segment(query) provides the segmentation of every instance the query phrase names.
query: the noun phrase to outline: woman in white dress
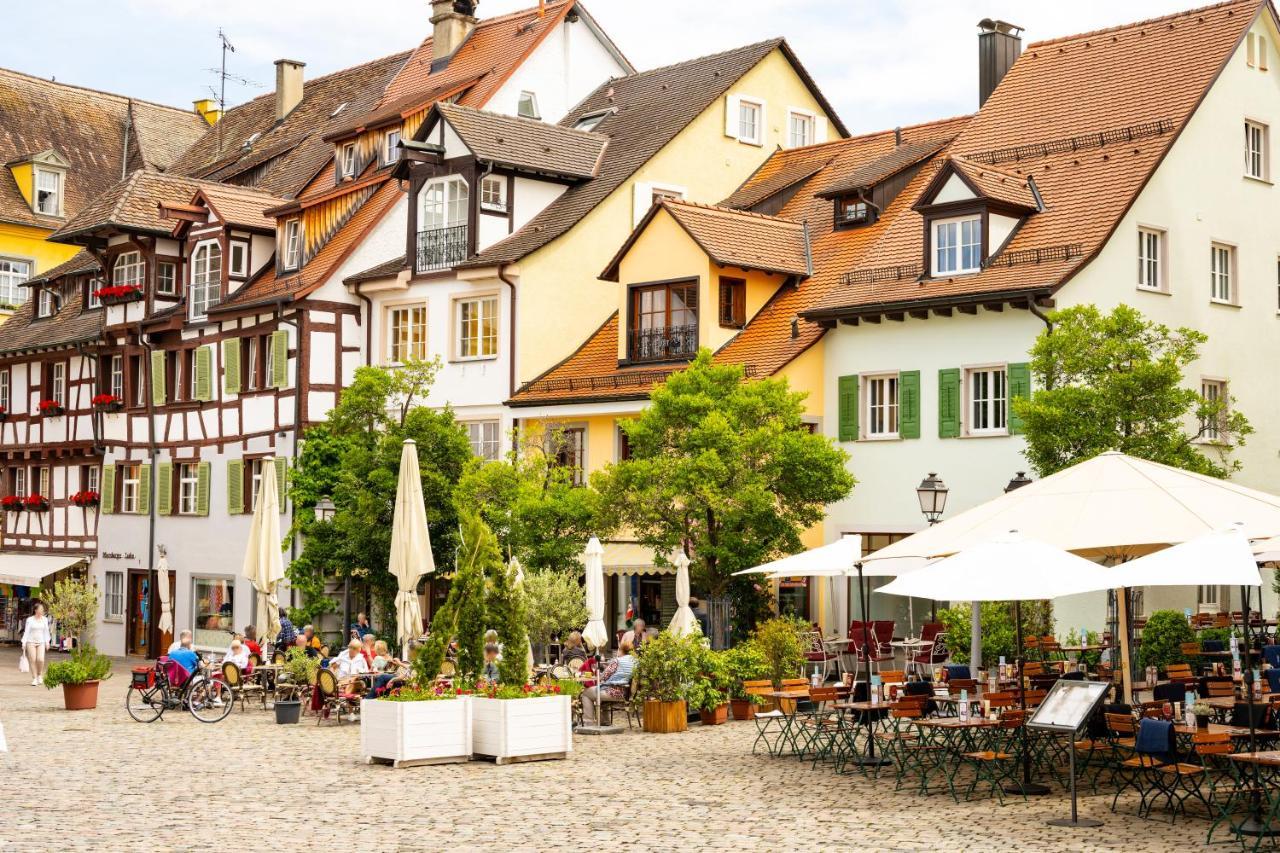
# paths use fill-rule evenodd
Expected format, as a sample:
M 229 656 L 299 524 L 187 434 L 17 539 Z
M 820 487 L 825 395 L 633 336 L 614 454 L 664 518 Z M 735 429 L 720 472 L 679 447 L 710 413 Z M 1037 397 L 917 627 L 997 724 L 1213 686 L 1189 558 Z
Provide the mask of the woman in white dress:
M 32 685 L 39 685 L 43 683 L 46 652 L 52 641 L 52 626 L 41 602 L 36 602 L 33 614 L 26 619 L 21 642 L 32 676 Z

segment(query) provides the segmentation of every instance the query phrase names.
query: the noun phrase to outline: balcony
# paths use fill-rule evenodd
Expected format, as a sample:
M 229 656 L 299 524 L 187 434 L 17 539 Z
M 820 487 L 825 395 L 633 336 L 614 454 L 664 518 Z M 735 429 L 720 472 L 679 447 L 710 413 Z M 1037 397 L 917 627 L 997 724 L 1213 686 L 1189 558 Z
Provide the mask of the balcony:
M 631 362 L 651 362 L 690 359 L 696 355 L 698 344 L 698 327 L 696 323 L 689 325 L 637 330 L 633 329 L 629 331 L 629 352 Z
M 465 260 L 468 254 L 468 227 L 464 225 L 419 231 L 417 235 L 417 249 L 416 272 L 421 273 L 450 268 Z

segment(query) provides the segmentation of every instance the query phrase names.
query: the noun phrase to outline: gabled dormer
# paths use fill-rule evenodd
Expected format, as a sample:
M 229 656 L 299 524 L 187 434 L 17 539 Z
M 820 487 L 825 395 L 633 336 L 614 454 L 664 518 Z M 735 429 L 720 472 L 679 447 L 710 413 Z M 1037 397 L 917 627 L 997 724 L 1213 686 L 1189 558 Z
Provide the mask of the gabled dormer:
M 10 161 L 7 165 L 25 201 L 36 215 L 65 218 L 65 189 L 69 163 L 53 149 L 46 150 Z
M 943 149 L 952 140 L 949 135 L 902 143 L 899 129 L 895 134 L 895 143 L 892 150 L 843 174 L 838 174 L 825 186 L 815 193 L 817 197 L 829 199 L 834 203 L 833 226 L 835 230 L 864 227 L 875 223 L 884 211 L 931 157 Z
M 944 161 L 913 208 L 922 215 L 924 232 L 923 266 L 925 278 L 939 278 L 978 273 L 997 255 L 1029 217 L 1045 209 L 1033 177 L 955 156 Z

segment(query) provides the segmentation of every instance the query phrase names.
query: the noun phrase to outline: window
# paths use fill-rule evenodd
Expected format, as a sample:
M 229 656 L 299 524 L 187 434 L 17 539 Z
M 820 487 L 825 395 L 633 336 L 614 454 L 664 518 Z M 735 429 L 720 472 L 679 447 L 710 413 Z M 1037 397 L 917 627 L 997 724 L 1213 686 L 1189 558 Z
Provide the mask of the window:
M 59 361 L 52 364 L 51 369 L 51 382 L 49 390 L 49 398 L 61 406 L 66 406 L 66 377 L 67 363 Z
M 182 515 L 197 515 L 197 494 L 199 478 L 199 463 L 180 463 L 178 467 L 178 512 Z
M 384 153 L 384 164 L 391 164 L 398 161 L 400 153 L 398 148 L 401 137 L 401 133 L 399 129 L 387 131 L 385 136 Z
M 970 416 L 968 431 L 971 435 L 992 434 L 1003 434 L 1007 432 L 1008 390 L 1006 369 L 1002 367 L 969 369 L 968 374 L 968 383 Z
M 617 461 L 625 461 L 632 458 L 632 449 L 629 437 L 624 429 L 623 430 L 620 425 L 617 429 Z
M 270 386 L 273 373 L 274 357 L 274 348 L 271 344 L 271 337 L 269 334 L 262 337 L 263 356 L 261 360 L 263 365 L 261 387 L 265 388 Z
M 0 371 L 0 409 L 6 412 L 10 409 L 11 397 L 11 370 L 6 368 Z
M 37 317 L 42 318 L 52 317 L 58 311 L 58 302 L 57 295 L 52 287 L 47 286 L 39 288 L 37 307 Z
M 124 614 L 124 574 L 120 572 L 110 572 L 105 572 L 104 585 L 104 619 L 111 621 L 122 621 Z
M 11 494 L 20 495 L 25 495 L 26 491 L 26 478 L 27 472 L 25 467 L 16 467 L 11 469 L 11 486 L 12 484 Z
M 1153 229 L 1138 228 L 1138 288 L 1152 290 L 1164 290 L 1164 282 L 1162 258 L 1164 233 Z
M 283 264 L 285 269 L 296 269 L 300 266 L 301 252 L 301 220 L 296 218 L 285 221 L 284 254 Z
M 420 193 L 419 230 L 427 230 L 462 226 L 466 225 L 469 194 L 467 181 L 455 176 L 431 182 L 424 186 Z
M 145 374 L 143 364 L 143 357 L 139 355 L 131 355 L 129 359 L 129 381 L 133 396 L 133 406 L 138 407 L 145 405 Z
M 391 363 L 400 364 L 410 360 L 421 360 L 426 358 L 427 351 L 426 346 L 427 337 L 426 306 L 420 305 L 395 307 L 389 309 L 389 343 L 388 358 Z
M 581 486 L 585 481 L 585 427 L 573 427 L 554 430 L 553 437 L 553 456 L 556 467 L 570 469 L 572 485 Z
M 137 251 L 124 252 L 117 257 L 113 265 L 112 284 L 118 286 L 125 285 L 142 286 L 144 281 L 144 271 L 141 253 Z
M 60 216 L 62 212 L 62 172 L 40 169 L 36 169 L 36 210 L 40 213 L 53 216 Z
M 465 423 L 473 455 L 485 460 L 492 461 L 500 458 L 500 422 L 496 421 L 476 421 Z
M 498 297 L 491 297 L 464 299 L 456 301 L 457 321 L 457 338 L 458 344 L 457 357 L 461 359 L 484 358 L 495 357 L 498 353 Z
M 100 468 L 95 464 L 83 466 L 83 475 L 82 482 L 85 489 L 91 491 L 100 492 Z
M 1267 180 L 1269 176 L 1268 138 L 1269 134 L 1267 126 L 1257 122 L 1245 120 L 1244 125 L 1244 137 L 1245 173 L 1247 177 L 1263 180 Z
M 224 578 L 196 577 L 193 581 L 193 597 L 192 604 L 194 645 L 199 647 L 225 649 L 234 624 L 233 589 L 231 580 Z
M 507 200 L 506 196 L 507 182 L 503 176 L 486 176 L 481 183 L 481 209 L 505 212 L 507 209 Z
M 257 390 L 259 386 L 259 373 L 258 369 L 260 342 L 258 337 L 251 337 L 244 339 L 243 344 L 245 351 L 245 378 L 244 387 L 250 391 Z
M 230 242 L 230 253 L 229 274 L 238 277 L 245 277 L 248 273 L 248 257 L 249 247 L 245 242 Z
M 355 143 L 347 143 L 342 147 L 341 172 L 341 177 L 354 177 L 356 168 L 356 147 Z
M 868 223 L 870 219 L 871 209 L 867 202 L 856 196 L 847 196 L 837 200 L 836 213 L 837 224 L 848 225 Z
M 743 142 L 760 145 L 763 141 L 763 119 L 764 105 L 760 102 L 740 98 L 738 106 L 738 129 L 737 138 Z
M 38 470 L 38 488 L 37 493 L 51 499 L 52 498 L 51 469 L 47 466 L 41 466 Z
M 103 286 L 103 281 L 95 278 L 88 281 L 86 285 L 86 297 L 85 304 L 88 309 L 96 309 L 102 307 L 101 297 L 97 295 L 97 291 Z
M 1209 611 L 1214 612 L 1221 610 L 1220 599 L 1220 586 L 1216 585 L 1200 585 L 1198 588 L 1197 597 L 1198 611 L 1201 612 Z
M 123 356 L 118 354 L 110 356 L 109 369 L 108 392 L 116 397 L 122 402 L 124 399 L 124 381 Z
M 192 317 L 202 318 L 207 315 L 208 309 L 218 304 L 220 300 L 220 289 L 222 274 L 222 248 L 216 241 L 198 244 L 193 256 L 192 265 L 191 302 L 190 311 Z
M 696 353 L 698 338 L 698 294 L 696 282 L 686 281 L 677 283 L 637 287 L 632 290 L 631 311 L 629 330 L 629 354 L 632 361 L 652 361 L 692 357 Z
M 156 267 L 156 293 L 164 295 L 177 296 L 177 264 L 169 261 L 158 261 Z
M 684 191 L 673 187 L 668 187 L 654 186 L 651 190 L 651 204 L 660 202 L 664 200 L 671 200 L 678 201 L 684 198 Z
M 7 306 L 16 306 L 25 302 L 27 297 L 26 288 L 19 286 L 31 277 L 31 262 L 7 258 L 0 258 L 0 304 Z
M 120 512 L 137 514 L 140 510 L 139 497 L 141 470 L 140 464 L 125 464 L 120 467 L 121 491 Z
M 801 147 L 813 144 L 815 140 L 815 115 L 794 111 L 789 111 L 789 137 L 790 147 Z
M 1200 439 L 1209 442 L 1216 442 L 1222 440 L 1221 428 L 1228 404 L 1227 383 L 1222 380 L 1203 379 L 1201 383 L 1201 394 L 1205 406 L 1211 409 L 1221 408 L 1200 419 Z
M 946 275 L 976 272 L 980 270 L 982 259 L 982 224 L 980 216 L 933 221 L 934 275 Z
M 746 284 L 745 280 L 736 278 L 720 277 L 719 282 L 719 325 L 725 328 L 742 329 L 745 324 L 745 306 Z
M 866 436 L 870 438 L 896 438 L 898 434 L 898 388 L 899 378 L 897 374 L 870 376 L 864 378 L 864 395 L 866 410 Z
M 536 94 L 530 91 L 522 91 L 519 96 L 517 110 L 517 114 L 522 117 L 534 119 L 540 119 L 540 114 L 538 108 Z
M 604 119 L 610 113 L 607 111 L 602 111 L 583 116 L 574 123 L 574 129 L 585 131 L 593 131 Z
M 1216 302 L 1233 303 L 1235 296 L 1233 278 L 1234 254 L 1234 247 L 1215 243 L 1211 245 L 1211 300 Z

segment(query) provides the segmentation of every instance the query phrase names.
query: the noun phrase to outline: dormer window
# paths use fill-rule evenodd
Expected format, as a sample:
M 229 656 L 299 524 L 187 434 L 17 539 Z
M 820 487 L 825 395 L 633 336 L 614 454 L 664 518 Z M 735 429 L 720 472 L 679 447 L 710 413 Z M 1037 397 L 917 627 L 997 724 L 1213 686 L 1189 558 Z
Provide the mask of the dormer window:
M 588 131 L 594 131 L 609 113 L 608 111 L 601 111 L 586 115 L 576 121 L 572 128 L 577 130 Z
M 933 220 L 931 225 L 932 235 L 932 275 L 943 276 L 980 272 L 982 261 L 982 216 L 975 215 Z
M 841 226 L 854 226 L 868 224 L 873 221 L 872 209 L 868 202 L 858 196 L 846 196 L 836 199 L 836 225 Z
M 85 304 L 88 309 L 97 309 L 102 307 L 101 297 L 98 294 L 98 290 L 104 285 L 100 279 L 94 278 L 89 280 L 86 285 L 86 291 Z
M 395 129 L 387 132 L 385 136 L 384 155 L 383 164 L 391 164 L 396 163 L 399 159 L 399 144 L 401 137 L 401 133 L 399 129 Z
M 538 109 L 537 98 L 535 93 L 531 91 L 522 91 L 519 96 L 517 110 L 517 114 L 521 117 L 533 119 L 540 119 L 540 113 Z
M 300 266 L 301 248 L 301 238 L 302 232 L 300 219 L 295 218 L 286 221 L 284 231 L 284 244 L 283 265 L 286 270 L 296 270 Z
M 35 194 L 36 212 L 51 216 L 62 216 L 62 194 L 63 172 L 37 167 L 35 174 L 36 190 Z
M 143 285 L 143 265 L 141 253 L 137 251 L 131 251 L 120 254 L 114 262 L 112 276 L 112 284 L 116 286 L 128 285 L 140 287 Z
M 37 317 L 42 318 L 47 318 L 52 316 L 57 313 L 59 305 L 58 295 L 54 289 L 50 287 L 42 287 L 39 291 L 37 303 Z
M 505 213 L 507 209 L 507 180 L 501 176 L 491 175 L 482 179 L 481 186 L 481 207 L 485 210 Z
M 341 177 L 352 177 L 355 175 L 356 163 L 356 147 L 355 143 L 348 143 L 342 146 L 341 153 Z
M 198 245 L 192 257 L 192 274 L 190 304 L 191 317 L 202 318 L 207 315 L 208 309 L 218 304 L 220 300 L 222 273 L 222 248 L 217 242 L 211 241 Z

